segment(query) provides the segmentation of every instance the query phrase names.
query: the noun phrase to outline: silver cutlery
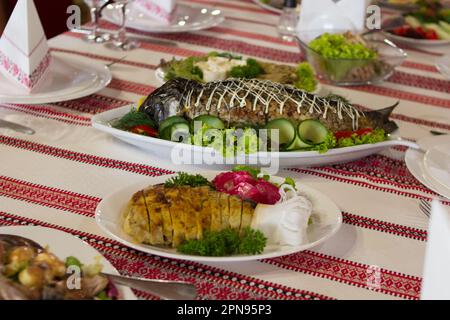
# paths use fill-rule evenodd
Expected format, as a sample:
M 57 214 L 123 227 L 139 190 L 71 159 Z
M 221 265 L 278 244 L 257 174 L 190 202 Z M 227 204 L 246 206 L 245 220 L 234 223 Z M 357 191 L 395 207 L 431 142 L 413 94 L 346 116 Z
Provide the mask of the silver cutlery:
M 431 215 L 431 206 L 430 202 L 424 199 L 420 199 L 419 209 L 423 212 L 429 219 Z
M 28 127 L 12 122 L 0 119 L 0 128 L 6 128 L 22 133 L 26 134 L 31 135 L 35 134 L 35 130 L 32 129 Z
M 447 135 L 448 133 L 436 131 L 434 130 L 430 130 L 430 132 L 431 134 L 436 136 L 443 135 Z
M 126 56 L 124 56 L 118 59 L 114 60 L 111 62 L 105 65 L 108 67 L 110 67 L 115 64 L 123 61 L 128 57 Z
M 165 300 L 194 300 L 197 296 L 197 288 L 192 284 L 187 282 L 177 281 L 170 281 L 154 279 L 149 279 L 135 278 L 104 273 L 100 274 L 111 279 L 115 283 L 119 285 L 124 285 L 134 289 L 144 291 L 157 296 Z M 34 241 L 23 237 L 14 235 L 0 234 L 0 241 L 3 241 L 13 246 L 28 246 L 40 251 L 45 250 L 41 245 Z

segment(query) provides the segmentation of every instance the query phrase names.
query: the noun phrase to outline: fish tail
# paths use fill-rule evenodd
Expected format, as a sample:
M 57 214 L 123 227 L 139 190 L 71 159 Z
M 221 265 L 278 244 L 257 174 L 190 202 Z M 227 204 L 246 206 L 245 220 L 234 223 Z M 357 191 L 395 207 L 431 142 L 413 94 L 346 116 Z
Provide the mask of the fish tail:
M 374 122 L 377 128 L 383 129 L 386 133 L 391 133 L 398 129 L 398 125 L 393 121 L 389 120 L 390 117 L 395 108 L 399 105 L 399 101 L 392 106 L 382 109 L 378 110 L 370 111 L 366 113 L 366 114 L 370 120 L 371 118 Z

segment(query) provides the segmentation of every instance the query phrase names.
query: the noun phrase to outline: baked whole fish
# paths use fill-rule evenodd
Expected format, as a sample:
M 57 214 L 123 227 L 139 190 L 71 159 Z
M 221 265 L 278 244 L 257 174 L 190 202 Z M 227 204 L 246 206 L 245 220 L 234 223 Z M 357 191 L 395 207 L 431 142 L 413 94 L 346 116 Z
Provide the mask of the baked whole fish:
M 202 239 L 204 231 L 219 231 L 229 228 L 240 230 L 250 227 L 255 208 L 254 202 L 243 200 L 239 197 L 217 191 L 208 186 L 196 187 L 172 187 L 168 188 L 163 185 L 157 185 L 138 192 L 133 195 L 123 213 L 123 230 L 137 242 L 160 246 L 170 246 L 176 248 L 187 240 Z
M 319 120 L 333 133 L 346 130 L 356 130 L 361 128 L 384 129 L 386 133 L 391 133 L 398 128 L 395 122 L 388 120 L 396 105 L 385 109 L 367 112 L 361 111 L 352 105 L 341 100 L 325 98 L 300 90 L 291 86 L 258 79 L 230 79 L 202 84 L 192 80 L 178 78 L 170 81 L 150 94 L 138 110 L 147 114 L 159 124 L 168 117 L 178 115 L 191 120 L 198 116 L 207 114 L 218 117 L 230 127 L 262 127 L 272 120 L 280 118 L 287 118 L 297 124 L 304 120 L 311 119 Z

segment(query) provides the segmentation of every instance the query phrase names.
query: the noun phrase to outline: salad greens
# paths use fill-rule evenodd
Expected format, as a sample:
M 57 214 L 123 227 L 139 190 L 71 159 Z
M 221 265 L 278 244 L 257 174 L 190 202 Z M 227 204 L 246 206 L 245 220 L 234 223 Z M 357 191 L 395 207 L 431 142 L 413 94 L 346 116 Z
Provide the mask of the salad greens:
M 297 73 L 297 80 L 294 84 L 295 87 L 304 89 L 305 90 L 309 92 L 313 92 L 316 89 L 318 82 L 316 79 L 314 70 L 310 64 L 306 62 L 304 62 L 299 64 L 296 71 Z
M 346 138 L 342 138 L 337 141 L 337 147 L 341 148 L 342 147 L 347 147 L 365 144 L 371 144 L 385 141 L 386 139 L 386 134 L 384 130 L 382 129 L 376 129 L 371 132 L 363 135 L 360 135 L 354 134 L 350 137 Z
M 324 33 L 319 37 L 313 40 L 309 44 L 310 48 L 325 58 L 338 59 L 373 59 L 378 56 L 377 52 L 371 49 L 366 47 L 364 44 L 349 40 L 344 34 L 334 34 Z
M 188 174 L 188 173 L 181 172 L 175 177 L 171 178 L 165 182 L 164 186 L 169 188 L 174 187 L 185 186 L 196 187 L 205 186 L 209 186 L 211 185 L 209 181 L 205 178 L 199 174 L 195 175 Z
M 165 79 L 166 81 L 179 77 L 191 80 L 195 80 L 201 82 L 203 81 L 203 74 L 202 70 L 195 65 L 195 62 L 206 61 L 208 57 L 189 57 L 183 60 L 179 60 L 173 59 L 170 63 L 170 68 L 166 69 Z
M 247 59 L 247 64 L 244 66 L 236 66 L 231 69 L 228 73 L 230 77 L 237 78 L 243 78 L 250 79 L 255 78 L 262 74 L 264 71 L 263 69 L 258 62 L 254 59 L 249 58 L 251 59 Z
M 248 228 L 245 229 L 240 232 L 231 228 L 220 231 L 208 231 L 203 235 L 203 239 L 199 240 L 191 240 L 186 242 L 177 248 L 180 253 L 203 256 L 213 256 L 217 257 L 222 256 L 227 256 L 239 254 L 253 255 L 262 253 L 267 243 L 267 239 L 261 231 Z

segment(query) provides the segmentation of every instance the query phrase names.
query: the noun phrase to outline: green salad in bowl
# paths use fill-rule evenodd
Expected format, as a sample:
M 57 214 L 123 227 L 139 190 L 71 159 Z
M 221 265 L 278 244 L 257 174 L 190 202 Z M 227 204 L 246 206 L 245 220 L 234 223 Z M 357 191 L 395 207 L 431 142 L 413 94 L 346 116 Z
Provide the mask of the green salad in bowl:
M 307 43 L 299 38 L 298 41 L 301 48 L 308 61 L 314 68 L 318 76 L 324 80 L 336 85 L 365 85 L 379 82 L 388 78 L 393 73 L 395 68 L 403 62 L 406 57 L 406 53 L 402 50 L 386 39 L 365 37 L 349 32 L 342 33 L 324 33 Z

